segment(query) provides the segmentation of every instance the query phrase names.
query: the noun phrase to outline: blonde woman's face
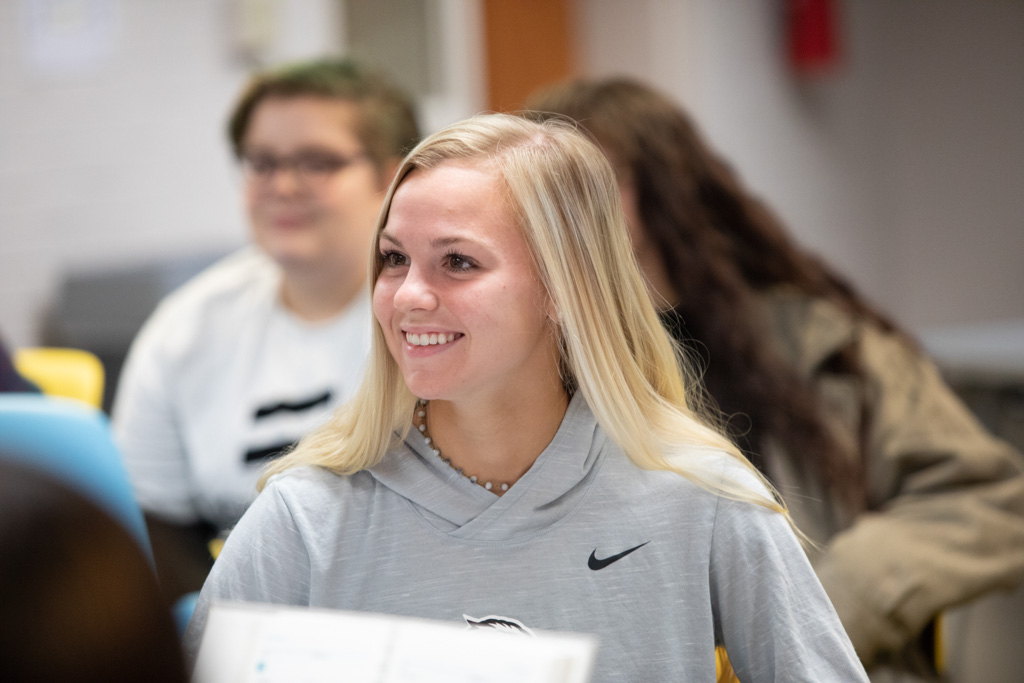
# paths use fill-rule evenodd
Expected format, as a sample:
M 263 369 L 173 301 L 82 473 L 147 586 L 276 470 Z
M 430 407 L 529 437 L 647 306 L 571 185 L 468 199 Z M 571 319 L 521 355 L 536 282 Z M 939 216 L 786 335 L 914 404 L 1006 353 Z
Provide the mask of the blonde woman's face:
M 527 400 L 537 386 L 547 386 L 558 372 L 557 351 L 549 320 L 550 302 L 535 270 L 529 247 L 514 219 L 493 173 L 472 166 L 448 162 L 430 170 L 414 170 L 396 190 L 378 248 L 382 266 L 373 294 L 373 308 L 394 357 L 411 391 L 420 398 L 475 402 Z

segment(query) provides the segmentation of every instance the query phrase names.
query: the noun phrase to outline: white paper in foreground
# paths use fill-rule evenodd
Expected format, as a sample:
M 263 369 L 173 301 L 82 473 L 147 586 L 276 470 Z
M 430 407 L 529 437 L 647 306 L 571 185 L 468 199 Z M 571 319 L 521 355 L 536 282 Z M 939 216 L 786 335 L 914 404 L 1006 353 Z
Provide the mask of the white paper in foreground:
M 472 629 L 450 623 L 364 613 L 240 603 L 218 602 L 211 609 L 196 664 L 193 683 L 413 683 L 587 683 L 596 653 L 595 637 L 537 631 L 533 636 Z

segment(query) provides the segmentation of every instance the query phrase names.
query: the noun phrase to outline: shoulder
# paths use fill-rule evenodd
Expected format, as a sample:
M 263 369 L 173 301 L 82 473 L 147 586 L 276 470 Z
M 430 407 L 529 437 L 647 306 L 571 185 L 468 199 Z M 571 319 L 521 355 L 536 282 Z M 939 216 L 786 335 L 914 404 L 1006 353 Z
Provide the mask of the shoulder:
M 811 296 L 790 288 L 780 287 L 762 293 L 758 299 L 759 309 L 777 352 L 804 375 L 812 374 L 824 361 L 838 350 L 855 342 L 861 332 L 863 324 L 837 305 L 825 298 Z
M 761 480 L 749 467 L 730 454 L 717 448 L 680 445 L 664 455 L 670 469 L 650 470 L 638 468 L 625 456 L 604 458 L 605 481 L 611 481 L 622 497 L 633 500 L 640 507 L 652 502 L 656 507 L 681 506 L 693 512 L 700 510 L 714 516 L 723 496 L 718 490 L 732 491 L 743 497 L 770 499 L 771 495 Z
M 349 516 L 345 509 L 360 510 L 374 490 L 373 480 L 366 471 L 350 475 L 342 475 L 321 466 L 298 466 L 272 476 L 257 499 L 256 504 L 277 508 L 279 512 L 285 512 L 302 526 L 315 530 L 320 528 L 329 513 L 332 517 Z
M 359 489 L 362 478 L 358 475 L 341 475 L 325 467 L 310 465 L 294 467 L 274 475 L 268 481 L 261 495 L 269 494 L 286 501 L 303 501 L 307 504 L 314 503 Z
M 792 535 L 791 527 L 784 513 L 765 506 L 775 500 L 767 484 L 748 463 L 740 461 L 729 453 L 713 448 L 686 447 L 678 449 L 667 457 L 668 462 L 680 472 L 685 472 L 688 476 L 669 472 L 676 477 L 676 482 L 665 482 L 672 489 L 665 494 L 684 497 L 706 512 L 711 525 L 710 532 L 715 536 L 722 535 L 739 538 L 781 534 Z
M 254 548 L 272 543 L 286 543 L 298 548 L 308 549 L 325 533 L 330 533 L 325 527 L 325 521 L 336 507 L 335 501 L 343 500 L 348 478 L 319 467 L 306 466 L 294 468 L 273 476 L 247 509 L 230 534 L 225 549 L 231 548 L 231 557 L 242 556 L 248 558 Z
M 262 294 L 275 292 L 278 279 L 278 269 L 271 259 L 254 246 L 247 246 L 225 257 L 197 275 L 166 297 L 158 307 L 156 315 L 194 314 L 208 308 L 233 306 L 250 299 L 255 287 Z
M 854 375 L 865 393 L 863 397 L 871 406 L 887 397 L 916 401 L 921 391 L 944 388 L 944 383 L 935 365 L 927 354 L 904 334 L 883 328 L 874 321 L 852 314 L 826 298 L 809 296 L 786 288 L 777 288 L 762 295 L 762 308 L 770 322 L 777 348 L 788 362 L 793 363 L 803 376 L 816 378 L 820 381 L 835 381 L 841 374 L 848 382 Z M 845 358 L 837 365 L 849 368 L 845 371 L 834 372 L 836 364 L 832 363 L 841 353 Z
M 751 501 L 756 499 L 771 500 L 771 495 L 759 477 L 727 452 L 718 449 L 678 448 L 668 459 L 675 470 L 646 470 L 638 468 L 624 458 L 606 458 L 602 465 L 601 482 L 588 502 L 589 513 L 604 520 L 613 515 L 614 524 L 643 528 L 653 537 L 667 539 L 699 557 L 725 563 L 751 561 L 762 562 L 777 551 L 772 548 L 783 547 L 802 554 L 799 544 L 784 514 Z
M 253 319 L 256 312 L 269 309 L 276 297 L 279 276 L 277 266 L 257 248 L 249 246 L 229 255 L 207 268 L 163 299 L 143 326 L 134 344 L 149 349 L 179 350 L 184 352 L 197 345 L 205 345 L 225 332 L 238 329 L 238 325 Z

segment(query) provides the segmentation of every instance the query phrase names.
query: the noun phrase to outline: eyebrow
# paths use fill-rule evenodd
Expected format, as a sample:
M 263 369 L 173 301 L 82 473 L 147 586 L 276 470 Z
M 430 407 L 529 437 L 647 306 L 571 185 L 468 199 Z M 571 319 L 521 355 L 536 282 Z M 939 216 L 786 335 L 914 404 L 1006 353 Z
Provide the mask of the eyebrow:
M 303 145 L 287 153 L 279 156 L 312 155 L 320 154 L 325 155 L 338 156 L 348 158 L 355 158 L 365 153 L 358 150 L 348 152 L 337 149 L 331 146 L 319 144 Z M 262 144 L 243 146 L 242 151 L 244 155 L 254 154 L 271 155 L 276 155 L 277 150 L 270 146 Z
M 430 246 L 434 249 L 438 249 L 448 247 L 452 245 L 468 241 L 462 237 L 444 237 L 436 238 L 430 241 Z M 386 240 L 400 248 L 404 248 L 404 245 L 397 238 L 390 234 L 386 230 L 382 230 L 380 234 L 380 240 Z

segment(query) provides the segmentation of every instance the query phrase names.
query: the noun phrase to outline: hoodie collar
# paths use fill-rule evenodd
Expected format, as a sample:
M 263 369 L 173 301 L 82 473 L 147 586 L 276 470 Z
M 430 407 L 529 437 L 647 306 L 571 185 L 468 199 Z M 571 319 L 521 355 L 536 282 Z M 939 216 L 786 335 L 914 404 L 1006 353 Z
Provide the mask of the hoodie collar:
M 421 512 L 427 521 L 442 531 L 461 538 L 490 541 L 505 540 L 538 531 L 556 522 L 575 508 L 585 494 L 606 438 L 578 390 L 570 401 L 562 422 L 554 437 L 527 472 L 501 497 L 469 481 L 435 456 L 421 434 L 413 428 L 401 444 L 389 450 L 382 461 L 368 471 L 379 483 L 405 498 Z

